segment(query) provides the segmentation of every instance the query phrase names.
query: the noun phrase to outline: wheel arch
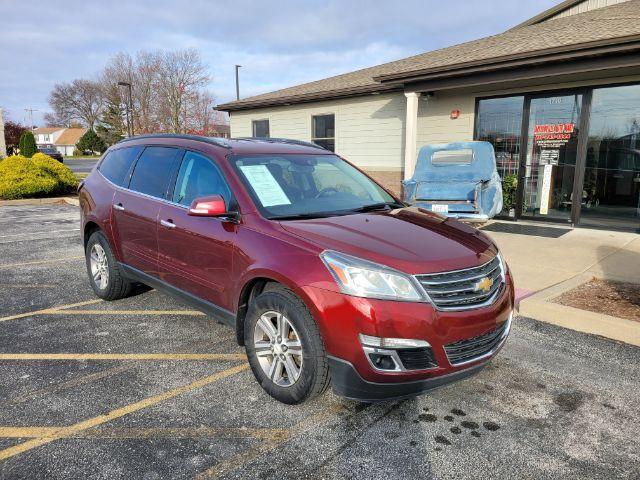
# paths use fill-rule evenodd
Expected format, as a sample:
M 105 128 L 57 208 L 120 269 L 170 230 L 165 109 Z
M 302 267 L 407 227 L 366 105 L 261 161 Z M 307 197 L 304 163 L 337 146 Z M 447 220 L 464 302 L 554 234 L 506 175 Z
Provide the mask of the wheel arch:
M 86 249 L 87 244 L 89 239 L 94 232 L 98 231 L 102 231 L 101 227 L 95 222 L 93 221 L 87 221 L 84 227 L 83 236 L 83 247 Z
M 238 345 L 244 346 L 244 324 L 249 305 L 253 298 L 265 291 L 268 285 L 280 285 L 290 290 L 299 297 L 304 303 L 308 305 L 309 300 L 301 289 L 297 288 L 294 282 L 273 271 L 259 271 L 249 278 L 244 280 L 243 285 L 238 296 L 237 304 L 236 323 L 236 338 Z

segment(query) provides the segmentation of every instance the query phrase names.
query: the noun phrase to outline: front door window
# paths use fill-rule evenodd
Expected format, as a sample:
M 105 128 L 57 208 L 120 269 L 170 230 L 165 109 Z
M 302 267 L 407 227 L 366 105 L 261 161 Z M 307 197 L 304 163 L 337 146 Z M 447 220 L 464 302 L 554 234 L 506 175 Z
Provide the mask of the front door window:
M 527 146 L 524 169 L 521 204 L 522 217 L 537 218 L 547 218 L 570 222 L 573 202 L 583 200 L 574 198 L 573 189 L 578 147 L 578 139 L 582 100 L 582 94 L 536 97 L 530 99 Z

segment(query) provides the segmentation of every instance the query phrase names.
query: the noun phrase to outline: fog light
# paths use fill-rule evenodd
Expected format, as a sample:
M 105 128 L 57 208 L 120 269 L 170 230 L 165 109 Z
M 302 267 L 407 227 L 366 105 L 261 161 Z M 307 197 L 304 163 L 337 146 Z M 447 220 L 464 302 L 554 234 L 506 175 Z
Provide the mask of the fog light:
M 377 368 L 381 370 L 396 370 L 397 367 L 395 362 L 391 356 L 387 355 L 373 353 L 368 355 L 373 365 Z

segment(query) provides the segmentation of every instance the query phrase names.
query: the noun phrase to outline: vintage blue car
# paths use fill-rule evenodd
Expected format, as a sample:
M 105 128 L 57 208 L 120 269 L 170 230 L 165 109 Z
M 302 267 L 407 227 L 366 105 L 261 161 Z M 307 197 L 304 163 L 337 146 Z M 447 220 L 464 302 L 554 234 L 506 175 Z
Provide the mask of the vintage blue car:
M 501 211 L 503 202 L 501 180 L 497 170 L 494 150 L 491 143 L 476 141 L 426 145 L 420 149 L 413 178 L 404 181 L 404 200 L 408 203 L 451 217 L 475 221 L 487 221 Z

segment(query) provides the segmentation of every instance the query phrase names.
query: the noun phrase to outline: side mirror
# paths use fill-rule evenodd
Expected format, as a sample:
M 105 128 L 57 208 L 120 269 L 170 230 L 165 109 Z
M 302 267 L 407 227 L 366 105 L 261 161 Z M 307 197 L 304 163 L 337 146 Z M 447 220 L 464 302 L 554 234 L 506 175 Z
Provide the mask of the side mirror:
M 227 209 L 223 196 L 217 195 L 203 197 L 197 198 L 192 202 L 187 215 L 193 216 L 210 217 L 216 217 L 229 216 L 230 214 Z

